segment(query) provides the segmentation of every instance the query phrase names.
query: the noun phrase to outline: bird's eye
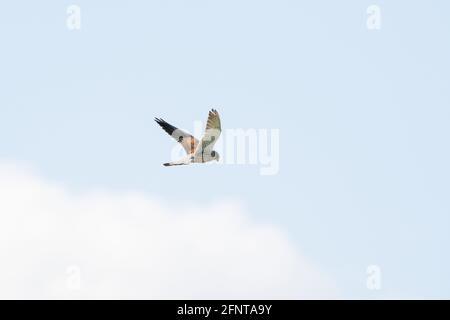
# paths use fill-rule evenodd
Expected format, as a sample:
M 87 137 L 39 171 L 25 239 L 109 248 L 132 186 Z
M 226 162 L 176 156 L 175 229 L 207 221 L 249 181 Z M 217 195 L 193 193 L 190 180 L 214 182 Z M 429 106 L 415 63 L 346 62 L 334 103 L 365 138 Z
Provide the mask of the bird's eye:
M 214 159 L 216 155 L 216 152 L 214 151 L 212 151 L 211 155 Z

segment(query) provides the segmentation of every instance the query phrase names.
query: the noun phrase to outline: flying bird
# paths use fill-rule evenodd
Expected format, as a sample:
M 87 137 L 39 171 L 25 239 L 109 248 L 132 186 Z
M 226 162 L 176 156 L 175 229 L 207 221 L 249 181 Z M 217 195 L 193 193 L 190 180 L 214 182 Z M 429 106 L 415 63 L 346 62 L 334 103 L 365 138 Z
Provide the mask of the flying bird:
M 183 131 L 166 122 L 165 120 L 159 118 L 155 118 L 155 121 L 171 136 L 179 143 L 180 143 L 186 152 L 187 156 L 177 161 L 162 164 L 165 166 L 171 166 L 188 165 L 194 163 L 206 163 L 214 160 L 219 161 L 220 157 L 218 152 L 212 149 L 219 138 L 221 133 L 221 123 L 219 113 L 213 108 L 209 113 L 205 131 L 203 136 L 200 141 L 190 134 Z

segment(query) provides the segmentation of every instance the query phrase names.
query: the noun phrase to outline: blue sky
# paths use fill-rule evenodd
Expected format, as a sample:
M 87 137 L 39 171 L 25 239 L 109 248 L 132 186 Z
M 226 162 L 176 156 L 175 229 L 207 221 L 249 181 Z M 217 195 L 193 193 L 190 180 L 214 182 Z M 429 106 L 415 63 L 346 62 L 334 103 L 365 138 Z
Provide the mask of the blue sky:
M 335 281 L 344 298 L 450 298 L 449 228 L 450 224 L 449 171 L 450 61 L 448 3 L 444 1 L 174 1 L 123 2 L 99 1 L 16 1 L 3 4 L 0 14 L 1 57 L 0 64 L 0 159 L 30 163 L 46 178 L 76 191 L 98 188 L 119 191 L 135 190 L 154 195 L 168 202 L 187 203 L 211 202 L 229 199 L 243 203 L 254 221 L 276 225 L 286 232 L 293 243 Z M 203 120 L 211 106 L 220 110 L 224 128 L 272 128 L 280 130 L 280 173 L 274 176 L 260 176 L 256 166 L 199 166 L 184 168 L 165 168 L 160 165 L 169 159 L 172 143 L 152 119 L 160 117 L 191 131 L 194 120 Z M 371 291 L 366 288 L 366 267 L 373 264 L 380 266 L 383 276 L 383 290 Z M 366 8 L 373 3 L 381 7 L 382 30 L 371 31 L 366 28 Z M 75 3 L 81 7 L 81 31 L 69 31 L 66 26 L 66 7 Z

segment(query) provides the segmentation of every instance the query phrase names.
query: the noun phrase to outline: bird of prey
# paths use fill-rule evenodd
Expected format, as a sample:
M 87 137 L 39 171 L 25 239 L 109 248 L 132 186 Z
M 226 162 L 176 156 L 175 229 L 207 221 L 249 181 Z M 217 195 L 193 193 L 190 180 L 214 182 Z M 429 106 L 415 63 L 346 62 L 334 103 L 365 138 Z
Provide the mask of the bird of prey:
M 187 156 L 177 161 L 162 164 L 165 166 L 171 166 L 188 165 L 194 163 L 206 163 L 214 160 L 219 161 L 219 152 L 212 150 L 221 133 L 221 123 L 219 113 L 213 108 L 209 113 L 206 128 L 203 136 L 200 141 L 190 134 L 183 131 L 173 126 L 162 119 L 155 117 L 155 121 L 171 136 L 182 145 L 187 154 Z

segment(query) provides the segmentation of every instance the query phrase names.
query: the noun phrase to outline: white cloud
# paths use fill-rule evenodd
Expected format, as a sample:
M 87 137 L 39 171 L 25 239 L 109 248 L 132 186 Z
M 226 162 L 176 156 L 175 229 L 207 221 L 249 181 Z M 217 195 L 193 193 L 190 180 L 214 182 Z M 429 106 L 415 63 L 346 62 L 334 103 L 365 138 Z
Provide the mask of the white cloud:
M 177 204 L 166 205 L 146 194 L 134 193 L 91 192 L 84 194 L 71 193 L 63 187 L 46 181 L 22 166 L 2 162 L 0 169 L 0 298 L 135 298 L 139 299 L 166 298 L 178 299 L 313 298 L 334 297 L 335 291 L 331 281 L 325 277 L 304 257 L 299 254 L 284 234 L 277 227 L 257 224 L 249 220 L 239 205 L 231 203 L 219 203 L 209 206 L 191 206 L 186 210 Z M 70 285 L 78 280 L 78 269 L 81 288 L 74 291 Z

